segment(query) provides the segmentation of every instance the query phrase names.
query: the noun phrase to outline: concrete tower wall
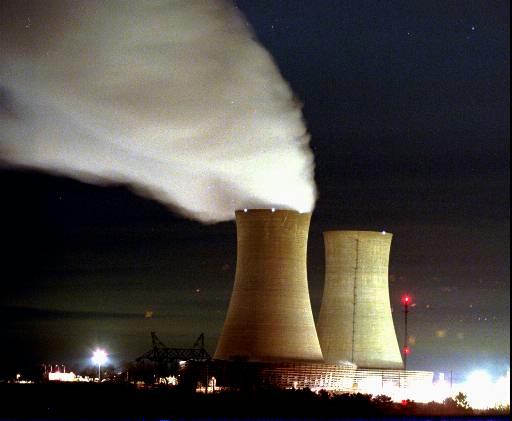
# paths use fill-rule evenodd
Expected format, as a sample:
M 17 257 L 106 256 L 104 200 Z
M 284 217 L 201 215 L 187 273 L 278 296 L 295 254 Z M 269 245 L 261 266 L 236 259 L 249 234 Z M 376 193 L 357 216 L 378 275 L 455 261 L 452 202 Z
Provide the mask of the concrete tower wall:
M 284 210 L 256 209 L 236 212 L 237 238 L 237 263 L 234 287 L 222 333 L 214 357 L 215 359 L 228 360 L 239 358 L 250 361 L 270 362 L 287 361 L 322 361 L 322 355 L 315 327 L 308 290 L 306 260 L 308 232 L 311 214 Z
M 336 363 L 340 361 L 349 361 L 362 368 L 403 368 L 403 363 L 394 327 L 391 310 L 388 283 L 388 265 L 392 234 L 366 231 L 329 231 L 324 233 L 326 264 L 324 291 L 317 326 L 318 334 L 325 362 Z

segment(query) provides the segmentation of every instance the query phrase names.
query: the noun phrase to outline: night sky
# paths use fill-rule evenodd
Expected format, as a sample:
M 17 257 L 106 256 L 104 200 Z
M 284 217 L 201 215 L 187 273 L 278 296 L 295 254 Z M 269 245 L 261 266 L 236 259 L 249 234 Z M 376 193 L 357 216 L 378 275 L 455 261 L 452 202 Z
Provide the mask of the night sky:
M 323 284 L 324 268 L 322 231 L 329 229 L 385 230 L 394 234 L 390 260 L 390 291 L 397 334 L 401 344 L 403 332 L 399 297 L 407 291 L 416 302 L 409 316 L 409 332 L 412 338 L 408 368 L 454 373 L 454 379 L 462 379 L 469 371 L 482 367 L 499 376 L 510 366 L 509 103 L 509 2 L 505 1 L 258 1 L 245 0 L 236 2 L 300 100 L 315 157 L 315 175 L 319 196 L 312 218 L 308 248 L 308 274 L 313 313 L 318 314 Z M 179 217 L 162 204 L 136 195 L 128 185 L 96 186 L 39 171 L 1 170 L 2 209 L 1 228 L 3 241 L 2 266 L 0 374 L 6 375 L 38 363 L 61 363 L 71 367 L 87 366 L 91 348 L 105 346 L 116 364 L 134 359 L 150 348 L 150 332 L 154 330 L 167 346 L 191 346 L 199 334 L 205 332 L 207 349 L 213 354 L 225 315 L 234 279 L 236 256 L 236 234 L 234 222 L 205 225 Z

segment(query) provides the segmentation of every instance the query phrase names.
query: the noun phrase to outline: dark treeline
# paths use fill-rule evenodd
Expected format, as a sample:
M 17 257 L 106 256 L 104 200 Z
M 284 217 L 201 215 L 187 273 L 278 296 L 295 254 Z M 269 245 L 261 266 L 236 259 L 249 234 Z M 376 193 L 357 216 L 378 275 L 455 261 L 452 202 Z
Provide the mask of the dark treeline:
M 273 418 L 316 419 L 393 417 L 412 416 L 457 416 L 466 417 L 485 416 L 499 417 L 509 415 L 509 408 L 476 412 L 463 406 L 460 401 L 448 399 L 443 403 L 434 403 L 422 404 L 413 402 L 393 403 L 389 397 L 358 394 L 343 394 L 333 395 L 326 392 L 314 393 L 309 390 L 291 390 L 263 389 L 239 392 L 221 392 L 205 395 L 175 388 L 159 387 L 140 389 L 130 384 L 55 383 L 49 384 L 5 384 L 0 384 L 0 393 L 2 404 L 1 417 L 20 419 L 34 419 L 38 418 L 51 419 L 137 419 L 230 418 Z

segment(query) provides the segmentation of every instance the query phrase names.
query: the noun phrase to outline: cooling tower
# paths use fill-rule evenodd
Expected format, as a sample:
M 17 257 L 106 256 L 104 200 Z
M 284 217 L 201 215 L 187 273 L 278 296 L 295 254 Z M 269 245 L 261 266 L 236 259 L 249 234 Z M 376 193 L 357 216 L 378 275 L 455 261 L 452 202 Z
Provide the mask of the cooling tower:
M 312 312 L 308 288 L 306 261 L 308 232 L 311 214 L 285 210 L 250 209 L 236 212 L 237 240 L 237 263 L 234 287 L 223 329 L 214 358 L 224 360 L 239 360 L 266 362 L 299 361 L 319 362 L 323 361 Z
M 329 231 L 324 233 L 326 263 L 324 291 L 317 326 L 319 339 L 324 358 L 327 363 L 337 363 L 343 361 L 349 361 L 361 368 L 372 368 L 389 369 L 404 368 L 395 332 L 391 310 L 388 283 L 388 265 L 392 234 L 382 232 L 356 231 Z

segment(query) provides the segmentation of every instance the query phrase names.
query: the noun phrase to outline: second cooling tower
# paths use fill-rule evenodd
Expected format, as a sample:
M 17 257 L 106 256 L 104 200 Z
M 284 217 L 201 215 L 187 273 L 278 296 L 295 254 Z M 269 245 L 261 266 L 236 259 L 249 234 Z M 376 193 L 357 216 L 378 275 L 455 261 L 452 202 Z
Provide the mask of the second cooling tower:
M 356 231 L 329 231 L 324 233 L 326 267 L 324 291 L 317 326 L 318 335 L 324 358 L 327 363 L 351 362 L 362 368 L 398 369 L 404 368 L 395 332 L 391 310 L 388 283 L 388 264 L 392 235 L 384 232 Z
M 240 360 L 264 362 L 298 361 L 321 362 L 322 356 L 313 317 L 308 289 L 306 261 L 307 241 L 311 214 L 285 210 L 251 209 L 236 212 L 237 238 L 237 261 L 235 282 L 225 322 L 214 357 L 221 360 Z

